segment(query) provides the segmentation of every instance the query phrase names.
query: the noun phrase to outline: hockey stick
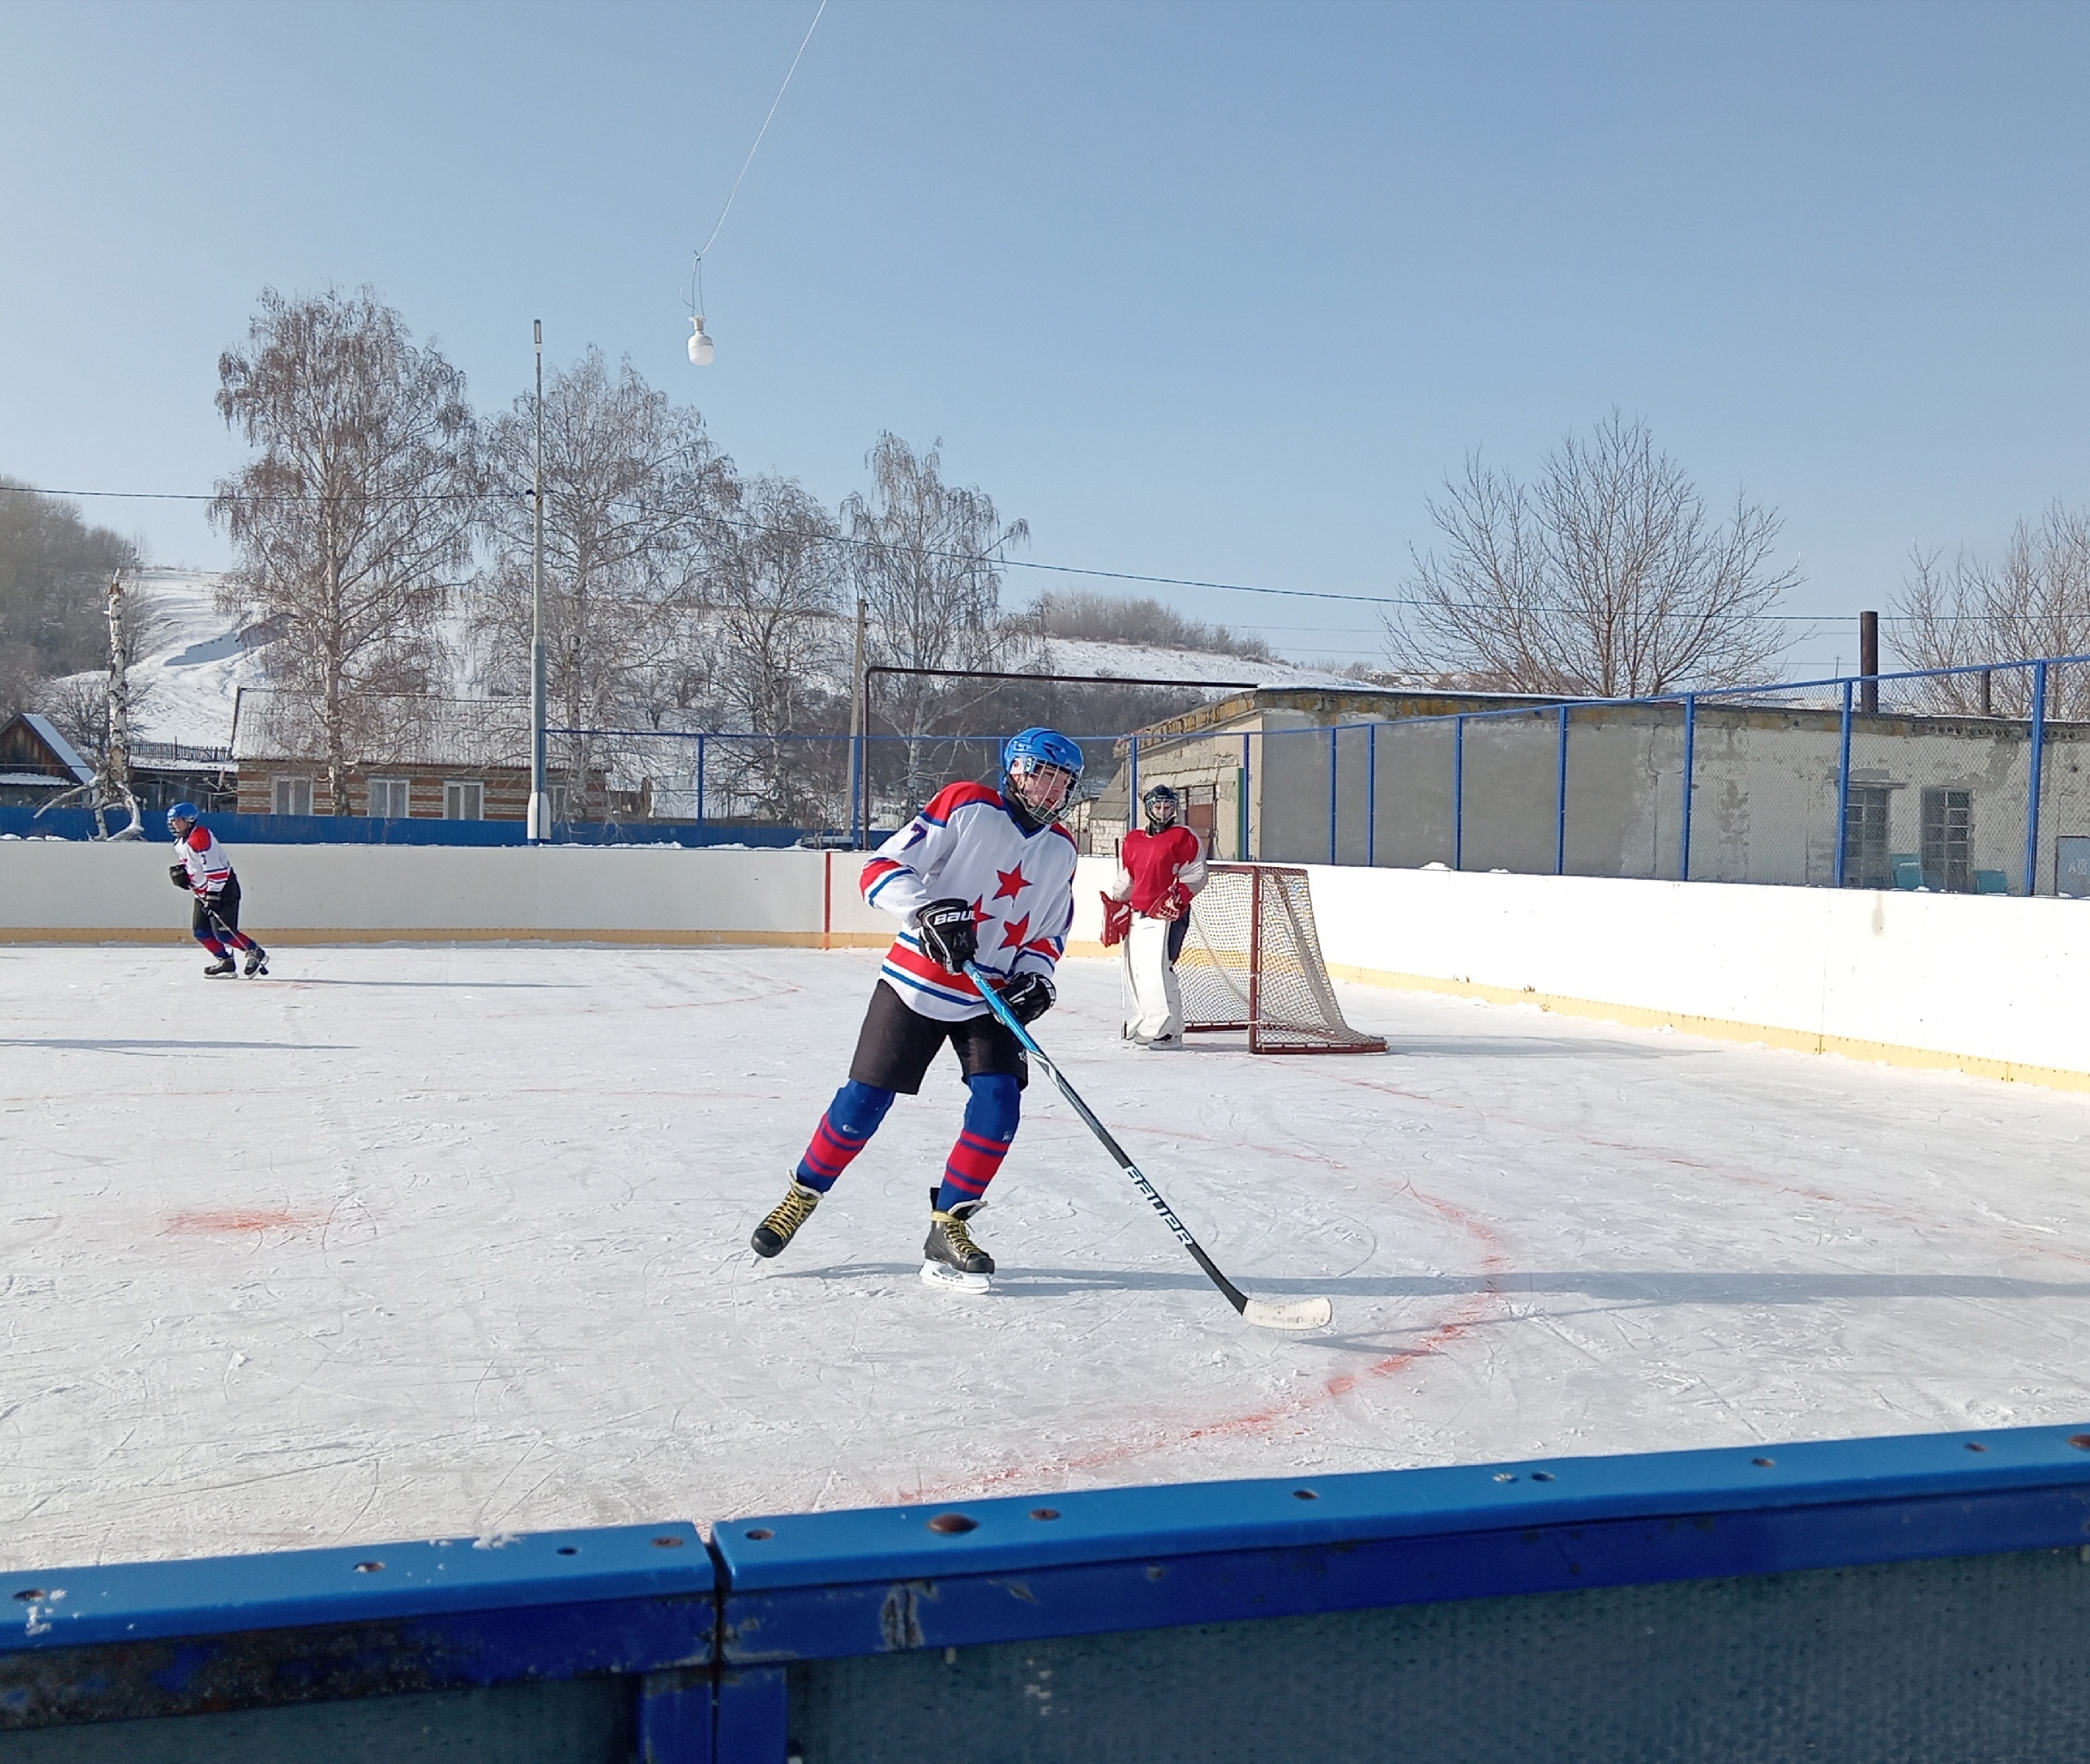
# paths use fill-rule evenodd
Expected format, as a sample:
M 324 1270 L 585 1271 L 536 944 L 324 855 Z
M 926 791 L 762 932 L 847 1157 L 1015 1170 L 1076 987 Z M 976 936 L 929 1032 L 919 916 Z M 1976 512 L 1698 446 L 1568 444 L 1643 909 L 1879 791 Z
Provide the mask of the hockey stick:
M 1332 1321 L 1332 1306 L 1325 1296 L 1283 1303 L 1251 1298 L 1242 1292 L 1210 1259 L 1152 1183 L 1146 1178 L 1000 997 L 988 975 L 974 963 L 967 962 L 964 970 L 998 1020 L 1014 1034 L 1028 1055 L 1043 1068 L 1109 1154 L 1154 1209 L 1167 1228 L 1240 1315 L 1253 1324 L 1277 1329 L 1305 1330 L 1323 1327 Z

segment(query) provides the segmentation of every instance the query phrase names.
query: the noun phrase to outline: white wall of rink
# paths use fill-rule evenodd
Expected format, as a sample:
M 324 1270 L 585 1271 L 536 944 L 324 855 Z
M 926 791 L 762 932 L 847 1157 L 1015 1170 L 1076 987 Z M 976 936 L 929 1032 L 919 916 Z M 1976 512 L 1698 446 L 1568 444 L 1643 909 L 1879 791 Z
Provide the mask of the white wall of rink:
M 2070 901 L 1314 865 L 1310 871 L 1324 953 L 1338 979 L 1432 990 L 1781 1046 L 2090 1089 L 2090 907 Z M 247 928 L 270 944 L 508 940 L 865 947 L 883 942 L 892 922 L 858 898 L 855 854 L 783 851 L 251 845 L 235 850 Z M 0 941 L 184 941 L 189 908 L 167 878 L 167 846 L 0 842 Z M 1085 858 L 1077 882 L 1076 953 L 1097 953 L 1099 891 L 1114 865 Z
M 254 845 L 229 848 L 242 888 L 242 924 L 265 942 L 301 943 L 438 940 L 705 943 L 857 947 L 881 944 L 892 935 L 892 918 L 863 904 L 856 887 L 860 855 L 791 850 Z M 168 880 L 171 848 L 165 845 L 0 841 L 0 940 L 16 941 L 181 941 L 188 936 L 189 901 Z M 1075 937 L 1100 937 L 1098 893 L 1114 865 L 1084 859 Z
M 1314 866 L 1310 873 L 1323 950 L 1337 977 L 1435 990 L 1786 1046 L 2090 1089 L 2090 906 L 2072 901 L 1779 886 Z

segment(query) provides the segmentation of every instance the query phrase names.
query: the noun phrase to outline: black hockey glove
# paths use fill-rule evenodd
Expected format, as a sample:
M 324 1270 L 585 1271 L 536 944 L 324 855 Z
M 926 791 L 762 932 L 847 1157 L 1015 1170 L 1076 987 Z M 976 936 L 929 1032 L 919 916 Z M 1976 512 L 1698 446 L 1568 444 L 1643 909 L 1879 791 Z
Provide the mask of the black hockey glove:
M 1016 976 L 1001 989 L 1001 1000 L 1019 1022 L 1027 1025 L 1053 1006 L 1056 995 L 1053 983 L 1044 975 L 1034 972 L 1026 972 Z
M 917 933 L 924 952 L 942 968 L 956 975 L 977 954 L 977 932 L 972 905 L 960 900 L 948 899 L 934 901 L 918 911 L 916 922 Z
M 186 864 L 177 863 L 169 866 L 169 875 L 173 885 L 186 891 L 191 886 Z

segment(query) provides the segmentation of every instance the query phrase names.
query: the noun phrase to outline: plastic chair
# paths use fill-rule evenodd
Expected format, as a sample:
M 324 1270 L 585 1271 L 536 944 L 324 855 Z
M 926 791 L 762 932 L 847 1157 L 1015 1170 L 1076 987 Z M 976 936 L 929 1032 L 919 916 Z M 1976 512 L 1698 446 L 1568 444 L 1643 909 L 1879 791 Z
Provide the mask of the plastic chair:
M 1922 887 L 1923 879 L 1919 858 L 1914 854 L 1892 854 L 1889 860 L 1893 886 L 1896 890 L 1914 891 Z

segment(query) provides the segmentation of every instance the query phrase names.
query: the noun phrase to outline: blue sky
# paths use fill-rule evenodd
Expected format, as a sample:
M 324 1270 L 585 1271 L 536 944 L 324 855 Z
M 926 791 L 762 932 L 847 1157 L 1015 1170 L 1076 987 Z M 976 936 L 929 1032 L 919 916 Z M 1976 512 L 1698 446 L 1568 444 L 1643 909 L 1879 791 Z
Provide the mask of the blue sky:
M 715 366 L 687 367 L 683 279 L 812 14 L 815 0 L 757 5 L 362 4 L 0 6 L 0 473 L 77 490 L 203 491 L 239 456 L 211 406 L 218 352 L 241 339 L 258 290 L 371 283 L 465 368 L 482 410 L 528 384 L 530 320 L 541 315 L 554 362 L 596 343 L 700 407 L 742 469 L 792 473 L 831 502 L 856 487 L 878 430 L 943 442 L 947 470 L 1031 522 L 1037 561 L 1367 595 L 1398 593 L 1433 490 L 1473 447 L 1516 472 L 1616 405 L 1644 417 L 1716 502 L 1741 487 L 1777 507 L 1808 580 L 1789 608 L 1825 621 L 1793 649 L 1794 666 L 1852 661 L 1855 612 L 1892 601 L 1910 544 L 1994 549 L 2017 517 L 2090 491 L 2090 7 L 938 4 L 833 0 L 705 269 Z M 1166 598 L 1304 655 L 1367 660 L 1377 647 L 1369 607 L 1185 590 Z M 223 561 L 193 504 L 89 504 L 166 561 Z

